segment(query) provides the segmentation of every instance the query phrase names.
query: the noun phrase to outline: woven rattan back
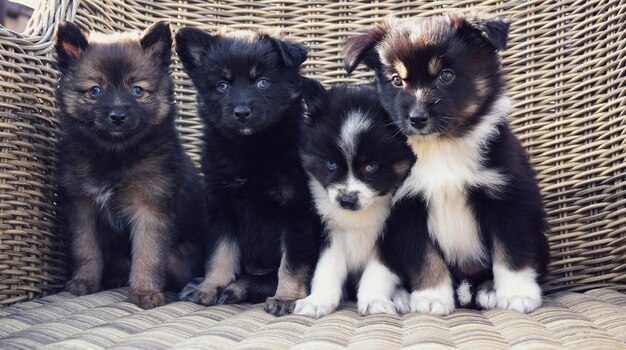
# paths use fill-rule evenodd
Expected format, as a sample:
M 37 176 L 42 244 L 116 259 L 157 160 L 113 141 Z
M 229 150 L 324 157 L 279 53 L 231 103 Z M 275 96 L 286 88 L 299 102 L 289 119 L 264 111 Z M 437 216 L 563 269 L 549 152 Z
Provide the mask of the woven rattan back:
M 311 48 L 304 72 L 329 84 L 345 81 L 363 83 L 371 80 L 371 74 L 362 68 L 347 78 L 343 70 L 339 53 L 344 38 L 392 13 L 400 17 L 424 16 L 438 14 L 457 8 L 471 7 L 508 15 L 513 19 L 509 49 L 503 53 L 510 91 L 517 107 L 510 118 L 515 130 L 532 156 L 533 163 L 538 172 L 551 227 L 549 234 L 553 257 L 546 290 L 581 290 L 601 286 L 624 288 L 626 264 L 626 183 L 624 179 L 626 135 L 625 107 L 626 55 L 626 5 L 625 1 L 419 1 L 249 1 L 129 1 L 113 0 L 99 1 L 43 0 L 24 35 L 0 28 L 0 295 L 0 305 L 22 300 L 57 289 L 66 279 L 67 263 L 51 178 L 54 145 L 58 132 L 54 111 L 53 92 L 56 76 L 52 60 L 51 42 L 55 24 L 63 19 L 76 21 L 83 29 L 105 32 L 143 29 L 156 20 L 167 19 L 175 26 L 195 26 L 205 29 L 279 27 Z M 178 125 L 188 150 L 197 161 L 202 126 L 195 116 L 195 94 L 190 82 L 175 59 L 176 95 L 180 111 Z

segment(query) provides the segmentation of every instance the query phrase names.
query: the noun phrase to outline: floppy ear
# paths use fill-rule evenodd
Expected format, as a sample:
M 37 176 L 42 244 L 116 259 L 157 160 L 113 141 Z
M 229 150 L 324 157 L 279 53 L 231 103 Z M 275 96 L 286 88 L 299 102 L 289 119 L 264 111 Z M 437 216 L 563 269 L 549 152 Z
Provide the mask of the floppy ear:
M 85 35 L 78 26 L 70 22 L 64 21 L 58 24 L 54 43 L 57 54 L 57 58 L 56 58 L 58 69 L 62 72 L 66 71 L 74 62 L 80 58 L 85 50 L 88 46 L 88 42 Z
M 479 34 L 488 44 L 496 50 L 505 50 L 507 44 L 510 24 L 510 20 L 507 18 L 500 18 L 478 13 L 471 13 L 464 15 L 459 14 L 457 15 L 453 14 L 450 16 L 452 21 L 459 30 L 469 30 Z
M 302 82 L 302 95 L 304 99 L 307 109 L 307 114 L 313 119 L 318 116 L 319 113 L 322 112 L 327 103 L 328 99 L 328 93 L 327 91 L 320 82 L 314 79 L 303 77 Z
M 348 74 L 351 74 L 362 60 L 370 69 L 379 69 L 381 64 L 380 59 L 375 47 L 384 39 L 392 24 L 393 19 L 388 19 L 380 23 L 379 23 L 365 33 L 353 36 L 346 39 L 342 53 L 344 57 L 344 67 Z
M 288 41 L 282 39 L 270 38 L 271 41 L 275 48 L 278 52 L 285 66 L 291 68 L 297 68 L 306 60 L 307 56 L 307 48 L 297 43 Z
M 160 61 L 163 66 L 169 67 L 171 59 L 172 35 L 168 21 L 159 21 L 148 27 L 142 34 L 140 40 L 140 44 L 145 51 L 151 53 L 156 59 Z
M 199 29 L 191 27 L 184 27 L 177 30 L 175 41 L 176 51 L 182 63 L 184 68 L 187 72 L 192 71 L 201 66 L 212 45 L 215 41 L 215 37 Z

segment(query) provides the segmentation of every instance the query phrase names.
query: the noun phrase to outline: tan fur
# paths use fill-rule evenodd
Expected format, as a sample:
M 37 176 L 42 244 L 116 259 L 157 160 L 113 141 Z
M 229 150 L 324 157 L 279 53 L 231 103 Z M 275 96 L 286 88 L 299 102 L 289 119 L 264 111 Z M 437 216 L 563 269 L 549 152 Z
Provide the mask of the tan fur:
M 436 76 L 440 71 L 442 68 L 442 63 L 440 58 L 436 57 L 435 57 L 430 60 L 428 67 L 429 72 L 432 76 Z
M 399 76 L 404 80 L 406 80 L 408 77 L 408 71 L 406 67 L 402 61 L 395 61 L 393 67 L 394 69 Z
M 240 271 L 240 249 L 236 243 L 223 240 L 217 244 L 218 246 L 207 267 L 204 281 L 199 285 L 198 289 L 205 290 L 213 289 L 223 287 L 234 281 L 236 276 Z
M 412 279 L 412 286 L 413 290 L 422 290 L 430 288 L 436 288 L 446 281 L 450 279 L 450 273 L 447 264 L 443 258 L 431 244 L 428 244 L 426 255 L 423 268 L 423 271 Z
M 306 297 L 308 293 L 307 280 L 309 272 L 307 268 L 303 268 L 293 271 L 286 264 L 286 258 L 283 253 L 278 273 L 278 286 L 274 298 L 282 300 L 289 300 L 300 299 Z

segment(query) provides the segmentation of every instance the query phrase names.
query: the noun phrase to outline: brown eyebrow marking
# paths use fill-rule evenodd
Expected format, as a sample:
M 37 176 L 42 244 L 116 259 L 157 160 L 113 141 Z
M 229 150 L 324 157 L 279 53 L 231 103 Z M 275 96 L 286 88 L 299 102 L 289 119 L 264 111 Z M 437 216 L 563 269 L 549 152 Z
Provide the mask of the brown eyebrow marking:
M 433 76 L 437 75 L 442 68 L 442 62 L 440 58 L 438 57 L 433 57 L 429 62 L 428 67 L 429 73 Z
M 408 71 L 406 67 L 402 61 L 398 60 L 394 62 L 393 67 L 399 76 L 403 79 L 407 79 L 408 77 Z

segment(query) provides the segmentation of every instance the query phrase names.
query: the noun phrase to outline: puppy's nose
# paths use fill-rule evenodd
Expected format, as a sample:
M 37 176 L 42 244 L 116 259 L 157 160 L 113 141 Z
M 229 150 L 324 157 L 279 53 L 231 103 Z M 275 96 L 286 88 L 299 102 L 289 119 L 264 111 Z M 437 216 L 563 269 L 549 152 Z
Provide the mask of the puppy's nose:
M 127 117 L 126 112 L 122 110 L 114 110 L 110 112 L 108 116 L 112 123 L 118 126 L 124 123 L 124 122 Z
M 425 111 L 420 109 L 421 110 L 414 110 L 409 113 L 409 120 L 412 126 L 417 127 L 422 127 L 427 123 L 429 119 L 429 115 Z
M 358 192 L 349 192 L 347 193 L 343 193 L 339 194 L 338 199 L 339 204 L 342 208 L 352 210 L 357 210 L 359 206 L 358 203 Z
M 241 122 L 245 122 L 250 117 L 251 113 L 251 109 L 247 106 L 238 106 L 234 108 L 233 114 L 236 119 Z

